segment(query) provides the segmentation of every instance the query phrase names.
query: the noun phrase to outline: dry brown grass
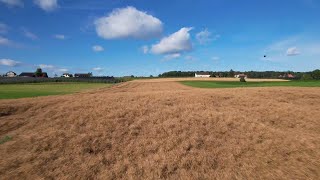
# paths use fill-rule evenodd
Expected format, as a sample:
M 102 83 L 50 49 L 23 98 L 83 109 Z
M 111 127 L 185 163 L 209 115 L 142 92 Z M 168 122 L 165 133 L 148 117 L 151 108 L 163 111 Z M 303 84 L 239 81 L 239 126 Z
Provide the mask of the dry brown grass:
M 143 79 L 134 80 L 137 82 L 169 82 L 186 81 L 237 81 L 237 82 L 241 79 L 237 78 L 199 78 L 191 77 L 188 77 L 184 78 L 161 78 Z M 251 79 L 249 78 L 245 80 L 249 82 L 276 82 L 287 81 L 289 80 L 281 79 Z
M 284 88 L 200 89 L 187 87 L 175 82 L 138 82 L 125 83 L 106 89 L 70 95 L 14 100 L 0 100 L 0 136 L 11 135 L 13 140 L 0 145 L 0 179 L 34 179 L 38 178 L 51 179 L 275 179 L 320 179 L 320 88 Z

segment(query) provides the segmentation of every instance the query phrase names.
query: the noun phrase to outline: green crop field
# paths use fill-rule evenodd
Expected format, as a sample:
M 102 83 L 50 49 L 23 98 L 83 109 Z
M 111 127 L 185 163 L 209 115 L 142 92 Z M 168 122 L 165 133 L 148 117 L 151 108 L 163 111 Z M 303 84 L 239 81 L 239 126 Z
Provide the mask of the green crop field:
M 31 97 L 43 96 L 68 94 L 96 88 L 110 87 L 111 85 L 112 84 L 96 83 L 35 83 L 33 84 L 10 84 L 0 85 L 0 99 L 13 99 Z
M 205 81 L 182 81 L 181 83 L 185 85 L 186 85 L 199 88 L 228 88 L 247 87 L 275 87 L 279 86 L 298 87 L 320 87 L 320 81 L 294 81 L 274 82 L 231 82 Z

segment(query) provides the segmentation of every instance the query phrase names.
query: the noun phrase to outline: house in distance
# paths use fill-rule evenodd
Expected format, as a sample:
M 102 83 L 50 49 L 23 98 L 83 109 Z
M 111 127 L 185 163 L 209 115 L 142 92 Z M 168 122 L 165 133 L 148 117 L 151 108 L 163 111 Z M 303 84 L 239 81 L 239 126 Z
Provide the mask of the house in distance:
M 73 75 L 68 73 L 62 73 L 64 74 L 60 77 L 63 77 L 68 78 L 73 77 Z
M 210 76 L 211 75 L 207 72 L 197 72 L 196 74 L 195 72 L 195 77 L 198 78 L 209 78 Z
M 8 77 L 16 77 L 17 75 L 15 72 L 11 71 L 8 72 L 3 76 Z
M 31 77 L 44 78 L 48 78 L 48 76 L 46 72 L 42 72 L 42 70 L 43 69 L 39 68 L 35 71 L 37 72 L 23 72 L 18 76 L 21 77 Z

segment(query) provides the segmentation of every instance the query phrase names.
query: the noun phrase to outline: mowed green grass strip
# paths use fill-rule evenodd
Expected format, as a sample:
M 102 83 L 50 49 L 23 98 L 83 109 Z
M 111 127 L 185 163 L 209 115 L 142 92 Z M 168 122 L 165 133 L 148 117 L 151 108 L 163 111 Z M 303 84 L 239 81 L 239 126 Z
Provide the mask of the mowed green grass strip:
M 289 87 L 320 87 L 320 80 L 318 81 L 293 81 L 273 82 L 228 82 L 224 81 L 220 82 L 216 81 L 182 81 L 181 83 L 185 85 L 200 88 L 229 88 L 248 87 L 282 87 L 280 86 Z
M 111 85 L 112 84 L 98 83 L 33 83 L 31 84 L 10 84 L 0 85 L 0 99 L 13 99 L 31 97 L 43 96 L 54 95 L 58 95 L 74 93 L 97 88 L 110 87 Z

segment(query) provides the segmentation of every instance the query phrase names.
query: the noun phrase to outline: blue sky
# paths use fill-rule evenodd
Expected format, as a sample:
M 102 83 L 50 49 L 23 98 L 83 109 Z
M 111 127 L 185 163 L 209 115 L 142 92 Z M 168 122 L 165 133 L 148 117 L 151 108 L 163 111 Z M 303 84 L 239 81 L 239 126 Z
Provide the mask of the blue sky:
M 51 76 L 65 72 L 75 73 L 84 72 L 92 72 L 96 75 L 105 75 L 122 76 L 131 74 L 140 76 L 157 75 L 165 71 L 178 70 L 186 71 L 191 70 L 208 70 L 213 71 L 234 69 L 243 71 L 250 70 L 281 70 L 308 71 L 320 68 L 320 2 L 316 0 L 222 0 L 173 0 L 169 1 L 157 0 L 76 0 L 0 0 L 0 74 L 12 70 L 18 73 L 25 71 L 34 71 L 36 67 L 42 67 Z

